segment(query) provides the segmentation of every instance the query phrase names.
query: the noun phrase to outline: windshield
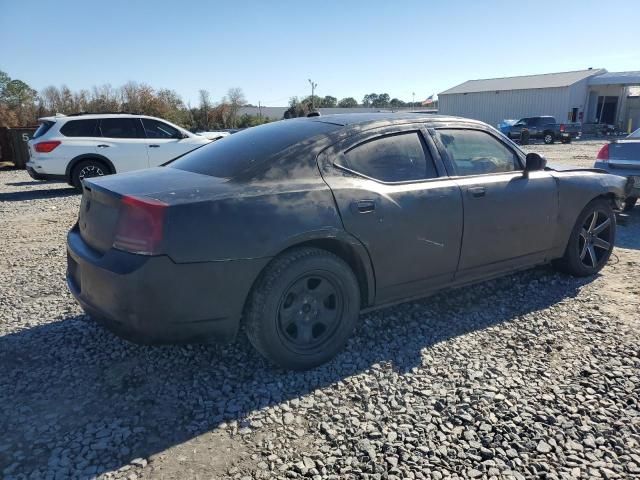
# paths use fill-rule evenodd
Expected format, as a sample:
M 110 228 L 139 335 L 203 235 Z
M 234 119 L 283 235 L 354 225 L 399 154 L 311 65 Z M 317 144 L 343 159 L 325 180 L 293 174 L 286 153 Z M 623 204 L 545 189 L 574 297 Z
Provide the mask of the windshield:
M 262 162 L 277 153 L 294 144 L 317 135 L 328 133 L 340 127 L 336 125 L 322 122 L 303 120 L 285 120 L 250 128 L 229 136 L 198 149 L 170 163 L 169 167 L 212 176 L 226 178 L 232 178 Z
M 640 139 L 640 128 L 629 134 L 627 138 L 636 138 Z

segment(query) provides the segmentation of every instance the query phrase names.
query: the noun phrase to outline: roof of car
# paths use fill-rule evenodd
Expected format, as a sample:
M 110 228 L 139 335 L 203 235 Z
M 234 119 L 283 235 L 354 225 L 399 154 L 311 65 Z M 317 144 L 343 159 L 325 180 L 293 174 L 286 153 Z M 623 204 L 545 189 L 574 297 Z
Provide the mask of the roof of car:
M 54 121 L 66 120 L 89 119 L 111 118 L 115 117 L 120 118 L 147 118 L 156 119 L 157 117 L 146 115 L 131 113 L 124 113 L 115 112 L 111 113 L 98 113 L 74 114 L 70 115 L 58 114 L 54 116 L 40 117 L 39 121 Z
M 482 122 L 466 118 L 425 113 L 371 112 L 373 113 L 357 113 L 335 114 L 307 118 L 306 121 L 312 121 L 328 123 L 344 126 L 361 125 L 380 122 L 387 123 L 405 123 L 414 122 L 437 123 L 456 121 L 461 121 L 481 124 Z

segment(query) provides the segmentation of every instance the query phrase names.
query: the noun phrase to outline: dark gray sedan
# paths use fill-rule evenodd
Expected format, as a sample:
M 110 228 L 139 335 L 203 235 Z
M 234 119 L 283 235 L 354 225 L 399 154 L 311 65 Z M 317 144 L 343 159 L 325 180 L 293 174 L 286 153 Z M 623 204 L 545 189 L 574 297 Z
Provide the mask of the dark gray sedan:
M 78 222 L 68 234 L 68 286 L 88 314 L 122 336 L 142 343 L 232 340 L 242 324 L 256 350 L 278 365 L 296 369 L 310 368 L 330 359 L 341 349 L 354 328 L 360 311 L 431 294 L 441 289 L 472 283 L 552 261 L 561 269 L 577 276 L 593 275 L 603 267 L 611 254 L 616 233 L 615 212 L 625 197 L 626 179 L 592 170 L 557 171 L 546 168 L 544 159 L 535 153 L 527 155 L 500 133 L 483 123 L 451 117 L 410 114 L 350 114 L 281 121 L 245 130 L 183 156 L 166 167 L 85 180 Z

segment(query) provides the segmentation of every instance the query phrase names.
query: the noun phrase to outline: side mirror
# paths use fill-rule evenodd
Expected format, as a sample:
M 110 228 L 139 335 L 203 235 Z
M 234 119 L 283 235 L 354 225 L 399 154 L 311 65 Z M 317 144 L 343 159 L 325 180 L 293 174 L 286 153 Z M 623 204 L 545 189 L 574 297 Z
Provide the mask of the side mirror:
M 527 172 L 543 170 L 546 166 L 547 162 L 544 156 L 533 152 L 526 154 L 525 174 Z

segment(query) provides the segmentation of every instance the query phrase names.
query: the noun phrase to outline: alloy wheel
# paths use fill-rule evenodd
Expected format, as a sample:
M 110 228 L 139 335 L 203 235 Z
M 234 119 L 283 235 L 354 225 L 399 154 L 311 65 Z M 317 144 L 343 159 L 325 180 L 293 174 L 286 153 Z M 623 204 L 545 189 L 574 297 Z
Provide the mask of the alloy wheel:
M 87 165 L 80 170 L 78 177 L 81 181 L 86 178 L 90 178 L 99 176 L 103 176 L 104 174 L 103 170 L 99 166 L 91 165 Z
M 601 264 L 607 257 L 608 252 L 612 249 L 612 238 L 611 219 L 607 213 L 599 210 L 594 210 L 586 219 L 581 228 L 578 238 L 578 249 L 580 262 L 586 267 L 591 268 L 595 268 Z

